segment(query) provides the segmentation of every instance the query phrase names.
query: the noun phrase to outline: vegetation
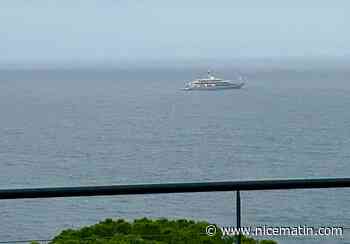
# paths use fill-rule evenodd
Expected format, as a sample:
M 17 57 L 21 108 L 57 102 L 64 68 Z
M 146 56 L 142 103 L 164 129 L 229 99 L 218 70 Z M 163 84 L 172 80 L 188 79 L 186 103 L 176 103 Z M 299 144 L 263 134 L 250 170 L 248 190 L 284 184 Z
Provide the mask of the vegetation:
M 222 234 L 219 230 L 214 236 L 208 236 L 205 232 L 206 228 L 209 224 L 206 222 L 197 222 L 190 220 L 175 220 L 171 221 L 166 219 L 152 220 L 144 218 L 133 221 L 131 223 L 121 219 L 115 220 L 107 219 L 95 225 L 75 230 L 69 229 L 64 231 L 52 240 L 52 244 L 79 244 L 83 243 L 90 244 L 187 244 L 230 244 L 234 243 L 235 237 L 223 238 Z M 266 240 L 259 241 L 248 237 L 242 237 L 242 244 L 276 244 L 276 241 Z

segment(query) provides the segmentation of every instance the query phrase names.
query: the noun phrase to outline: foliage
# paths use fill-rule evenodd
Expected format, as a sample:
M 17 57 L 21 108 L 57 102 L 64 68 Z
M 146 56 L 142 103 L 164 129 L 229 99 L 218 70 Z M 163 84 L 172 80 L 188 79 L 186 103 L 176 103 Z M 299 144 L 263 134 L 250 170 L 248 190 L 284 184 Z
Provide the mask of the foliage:
M 234 237 L 226 238 L 222 238 L 221 232 L 219 232 L 214 236 L 211 237 L 205 234 L 206 227 L 210 224 L 206 222 L 197 222 L 190 220 L 181 219 L 172 221 L 165 219 L 152 220 L 144 218 L 135 220 L 131 223 L 128 222 L 122 219 L 115 220 L 107 219 L 95 225 L 81 228 L 80 230 L 75 230 L 69 229 L 62 232 L 50 243 L 53 244 L 107 244 L 190 244 L 231 244 L 235 241 Z M 276 244 L 276 242 L 268 240 L 258 241 L 247 237 L 243 237 L 242 244 Z

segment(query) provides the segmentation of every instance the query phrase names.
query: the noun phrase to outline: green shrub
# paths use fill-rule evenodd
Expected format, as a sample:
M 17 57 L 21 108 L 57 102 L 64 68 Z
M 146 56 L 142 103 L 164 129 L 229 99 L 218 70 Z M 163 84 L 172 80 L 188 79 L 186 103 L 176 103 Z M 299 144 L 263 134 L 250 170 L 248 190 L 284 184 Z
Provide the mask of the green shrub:
M 236 237 L 227 237 L 223 238 L 220 231 L 212 237 L 205 234 L 205 230 L 209 223 L 205 222 L 194 222 L 196 221 L 182 219 L 178 220 L 171 220 L 164 219 L 152 220 L 145 218 L 135 220 L 131 223 L 128 222 L 122 219 L 115 220 L 109 219 L 102 221 L 95 225 L 81 228 L 80 230 L 74 230 L 70 229 L 62 231 L 58 236 L 53 239 L 52 244 L 107 244 L 192 244 L 232 244 Z M 243 244 L 276 244 L 275 241 L 266 240 L 258 241 L 248 237 L 243 236 L 242 241 Z

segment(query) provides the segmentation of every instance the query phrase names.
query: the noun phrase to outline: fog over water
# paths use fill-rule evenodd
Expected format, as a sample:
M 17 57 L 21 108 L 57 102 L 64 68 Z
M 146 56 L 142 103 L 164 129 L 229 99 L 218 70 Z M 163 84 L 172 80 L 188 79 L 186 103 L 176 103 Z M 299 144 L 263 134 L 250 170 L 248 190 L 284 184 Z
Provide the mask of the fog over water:
M 334 57 L 350 56 L 350 34 L 348 30 L 350 5 L 349 1 L 343 0 L 335 1 L 315 1 L 317 0 L 284 2 L 276 0 L 268 0 L 263 2 L 249 1 L 234 1 L 224 0 L 219 3 L 207 0 L 201 1 L 188 1 L 182 0 L 166 2 L 160 0 L 146 1 L 84 1 L 78 0 L 73 2 L 67 0 L 43 2 L 39 1 L 12 1 L 4 0 L 0 9 L 0 54 L 0 64 L 11 64 L 44 65 L 48 63 L 80 64 L 117 62 L 148 63 L 152 60 L 173 60 L 192 59 L 196 60 L 205 58 L 218 59 L 269 57 L 317 57 L 321 56 Z

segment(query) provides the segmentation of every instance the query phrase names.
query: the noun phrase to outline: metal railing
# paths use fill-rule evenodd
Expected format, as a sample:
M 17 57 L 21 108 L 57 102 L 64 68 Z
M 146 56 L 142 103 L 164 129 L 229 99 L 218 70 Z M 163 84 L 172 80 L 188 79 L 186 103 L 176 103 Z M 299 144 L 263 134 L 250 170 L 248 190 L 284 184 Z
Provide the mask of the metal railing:
M 185 183 L 151 184 L 127 185 L 94 186 L 74 187 L 44 188 L 10 189 L 6 189 L 0 190 L 0 200 L 9 199 L 47 198 L 74 197 L 92 196 L 125 195 L 148 194 L 190 193 L 201 192 L 227 192 L 229 191 L 236 192 L 236 220 L 237 228 L 241 228 L 241 202 L 240 191 L 247 191 L 274 190 L 305 189 L 338 188 L 350 188 L 350 178 L 322 178 L 320 179 L 294 179 L 272 180 L 235 181 L 215 182 Z M 238 236 L 238 244 L 241 244 L 241 235 Z

